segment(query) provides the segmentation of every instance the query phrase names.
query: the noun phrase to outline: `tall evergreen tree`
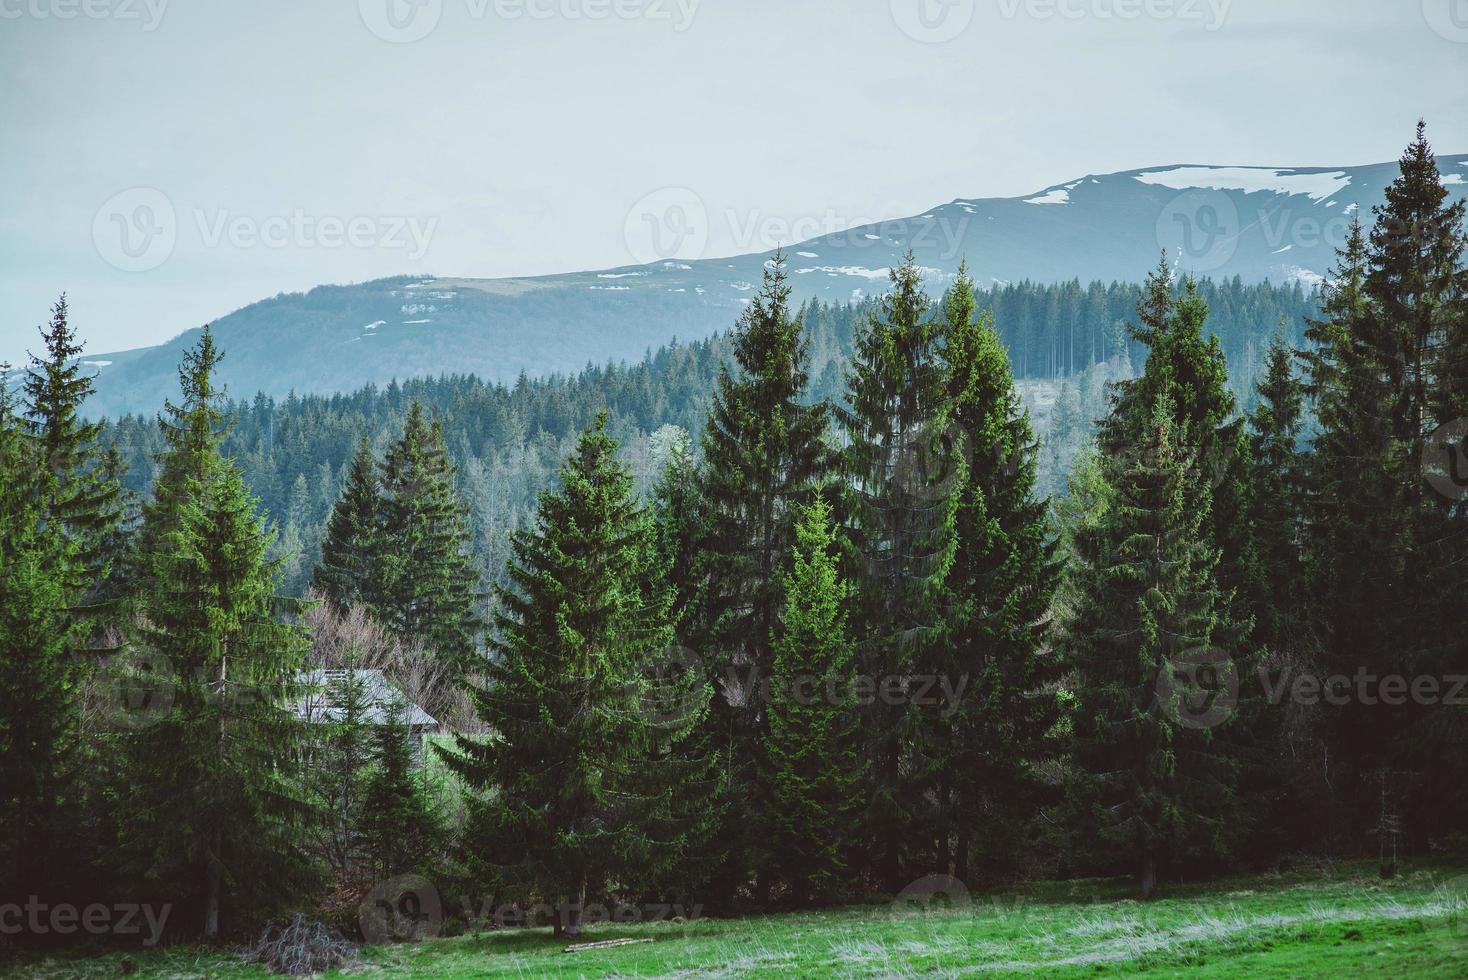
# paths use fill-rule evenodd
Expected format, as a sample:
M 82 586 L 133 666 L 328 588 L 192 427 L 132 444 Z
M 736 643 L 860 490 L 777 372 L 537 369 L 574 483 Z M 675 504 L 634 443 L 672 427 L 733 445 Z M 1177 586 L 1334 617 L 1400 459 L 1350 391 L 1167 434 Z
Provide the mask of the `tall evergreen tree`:
M 351 462 L 343 488 L 326 525 L 320 560 L 312 576 L 313 587 L 328 600 L 344 608 L 360 601 L 376 608 L 382 601 L 379 572 L 380 546 L 381 486 L 370 442 L 364 435 Z
M 973 447 L 959 492 L 956 520 L 957 551 L 948 582 L 952 605 L 947 657 L 938 660 L 939 670 L 964 691 L 958 703 L 925 716 L 942 760 L 934 789 L 939 812 L 936 869 L 944 872 L 952 862 L 960 879 L 969 880 L 975 844 L 982 844 L 978 863 L 990 874 L 1013 875 L 1024 852 L 1023 833 L 1043 801 L 1036 769 L 1056 752 L 1049 739 L 1059 716 L 1059 702 L 1051 693 L 1065 667 L 1048 642 L 1050 611 L 1060 573 L 1044 502 L 1036 497 L 1038 445 L 1015 387 L 1007 353 L 994 327 L 991 313 L 978 317 L 972 280 L 963 265 L 945 301 L 943 355 L 954 421 Z
M 1108 488 L 1105 509 L 1088 520 L 1077 533 L 1077 559 L 1091 589 L 1082 597 L 1070 628 L 1070 655 L 1076 679 L 1075 742 L 1081 777 L 1077 795 L 1084 816 L 1119 858 L 1135 868 L 1142 897 L 1151 897 L 1166 862 L 1187 856 L 1213 856 L 1225 846 L 1233 796 L 1234 761 L 1215 744 L 1214 731 L 1193 712 L 1214 706 L 1217 695 L 1199 667 L 1231 669 L 1199 655 L 1214 643 L 1222 597 L 1212 577 L 1219 558 L 1205 531 L 1211 491 L 1181 438 L 1186 429 L 1173 420 L 1169 396 L 1164 395 L 1152 405 L 1150 429 L 1137 444 L 1101 460 Z
M 382 492 L 379 553 L 380 597 L 374 602 L 376 615 L 399 636 L 420 638 L 458 672 L 476 668 L 476 640 L 481 622 L 475 609 L 477 576 L 470 551 L 466 510 L 454 488 L 454 470 L 443 444 L 440 425 L 426 421 L 420 403 L 412 403 L 401 438 L 389 447 L 381 468 Z
M 382 706 L 383 720 L 373 731 L 373 767 L 366 777 L 360 826 L 362 842 L 369 861 L 379 875 L 389 876 L 420 871 L 437 856 L 444 839 L 442 826 L 428 798 L 420 775 L 414 772 L 410 730 L 405 720 L 407 705 L 400 698 Z
M 487 738 L 460 737 L 448 763 L 475 791 L 494 791 L 489 798 L 473 796 L 466 840 L 474 864 L 489 874 L 510 896 L 547 896 L 563 910 L 555 931 L 579 934 L 581 907 L 616 881 L 625 886 L 653 876 L 677 860 L 686 842 L 670 803 L 680 767 L 663 751 L 685 738 L 705 713 L 711 688 L 686 673 L 669 679 L 676 691 L 653 690 L 647 685 L 671 640 L 668 589 L 648 574 L 653 529 L 634 498 L 632 478 L 615 457 L 617 444 L 606 432 L 607 414 L 603 411 L 562 469 L 560 490 L 542 494 L 535 529 L 516 535 L 510 587 L 498 590 L 499 608 L 485 686 L 471 691 L 477 713 L 491 733 Z M 650 705 L 666 704 L 668 695 L 691 710 L 649 710 Z
M 1347 676 L 1443 676 L 1465 661 L 1464 640 L 1436 623 L 1461 617 L 1465 582 L 1458 556 L 1468 533 L 1458 502 L 1431 493 L 1422 469 L 1428 433 L 1458 410 L 1456 355 L 1468 277 L 1463 266 L 1463 203 L 1451 204 L 1421 124 L 1366 241 L 1357 228 L 1343 253 L 1341 269 L 1327 294 L 1322 321 L 1311 325 L 1310 389 L 1321 425 L 1312 470 L 1312 557 L 1327 664 Z M 1420 765 L 1420 759 L 1461 756 L 1462 736 L 1436 706 L 1374 698 L 1331 706 L 1330 729 L 1346 777 L 1344 795 L 1355 804 L 1352 825 L 1342 828 L 1354 844 L 1377 823 L 1384 795 L 1393 811 L 1405 809 L 1409 846 L 1419 849 L 1460 820 L 1464 802 L 1455 770 Z
M 705 555 L 695 580 L 708 586 L 697 614 L 699 631 L 689 633 L 689 645 L 706 655 L 711 676 L 742 681 L 743 685 L 730 685 L 729 697 L 716 698 L 710 721 L 729 748 L 731 801 L 728 830 L 739 853 L 759 846 L 750 836 L 757 825 L 753 792 L 765 723 L 758 691 L 774 662 L 769 638 L 780 619 L 783 599 L 780 582 L 793 547 L 796 510 L 828 468 L 827 409 L 809 401 L 809 342 L 800 319 L 792 316 L 784 259 L 779 254 L 765 270 L 763 283 L 737 326 L 731 346 L 735 368 L 722 367 L 702 443 L 704 460 L 700 478 Z M 752 856 L 733 860 L 759 864 Z
M 71 845 L 66 840 L 66 771 L 75 748 L 78 687 L 82 677 L 74 651 L 83 639 L 82 625 L 71 609 L 78 598 L 74 573 L 78 562 L 78 542 L 67 534 L 62 522 L 48 518 L 46 490 L 52 485 L 36 444 L 30 440 L 14 411 L 8 386 L 0 380 L 0 824 L 6 828 L 0 839 L 0 895 L 22 897 L 22 885 L 57 899 L 56 884 Z M 6 364 L 0 371 L 1 380 L 9 370 Z
M 953 425 L 946 377 L 940 353 L 941 324 L 936 321 L 914 257 L 910 254 L 891 274 L 892 290 L 861 329 L 847 381 L 849 408 L 838 411 L 848 442 L 843 463 L 849 488 L 850 540 L 859 600 L 856 622 L 863 673 L 882 681 L 941 670 L 943 637 L 947 616 L 945 584 L 956 550 L 955 518 L 964 468 L 964 434 Z M 940 760 L 918 738 L 922 722 L 911 698 L 879 698 L 873 703 L 867 727 L 871 773 L 869 822 L 880 879 L 893 891 L 903 886 L 904 844 L 911 840 L 922 788 Z
M 273 568 L 267 563 L 265 527 L 235 465 L 219 456 L 217 394 L 212 375 L 218 357 L 207 329 L 198 346 L 186 354 L 180 372 L 184 399 L 162 424 L 169 446 L 144 530 L 141 647 L 171 667 L 166 710 L 125 735 L 125 785 L 120 789 L 118 858 L 125 871 L 188 900 L 201 919 L 195 924 L 207 937 L 219 934 L 221 917 L 242 927 L 300 892 L 310 875 L 299 844 L 310 809 L 300 789 L 300 730 L 291 705 L 301 692 L 296 678 L 307 648 L 303 631 L 282 621 L 273 592 Z
M 846 863 L 855 843 L 853 832 L 860 809 L 864 772 L 855 685 L 857 665 L 847 626 L 848 585 L 839 576 L 831 508 L 818 496 L 797 521 L 792 570 L 783 577 L 786 613 L 773 638 L 775 656 L 765 753 L 773 865 L 790 884 L 796 904 L 839 894 L 851 877 Z
M 1281 330 L 1273 337 L 1267 355 L 1265 375 L 1258 387 L 1258 401 L 1248 421 L 1251 434 L 1251 507 L 1249 515 L 1253 567 L 1248 584 L 1247 611 L 1256 623 L 1255 641 L 1272 652 L 1298 651 L 1304 641 L 1305 603 L 1303 565 L 1303 463 L 1298 446 L 1301 433 L 1304 404 L 1304 385 L 1295 375 L 1294 354 Z
M 78 543 L 74 586 L 79 594 L 94 593 L 107 576 L 110 564 L 119 556 L 109 550 L 118 544 L 114 534 L 121 522 L 124 502 L 116 473 L 107 464 L 98 440 L 102 424 L 85 420 L 80 413 L 94 386 L 79 358 L 84 348 L 70 323 L 65 294 L 54 304 L 49 325 L 41 329 L 45 355 L 32 355 L 25 379 L 27 428 L 38 447 L 38 461 L 43 480 L 40 490 L 46 501 L 47 518 L 61 521 L 68 535 Z

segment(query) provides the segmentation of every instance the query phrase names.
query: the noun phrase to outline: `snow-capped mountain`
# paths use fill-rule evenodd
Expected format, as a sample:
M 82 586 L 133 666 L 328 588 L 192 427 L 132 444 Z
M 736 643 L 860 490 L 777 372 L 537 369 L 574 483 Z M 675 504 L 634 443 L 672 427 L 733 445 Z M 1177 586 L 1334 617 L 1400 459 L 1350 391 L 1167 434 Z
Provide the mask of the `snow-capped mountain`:
M 856 227 L 790 245 L 784 250 L 795 298 L 845 302 L 883 292 L 889 270 L 911 249 L 936 293 L 964 259 L 981 286 L 1025 280 L 1140 281 L 1166 249 L 1179 269 L 1205 276 L 1316 284 L 1327 274 L 1355 216 L 1367 223 L 1398 168 L 1393 162 L 1359 167 L 1299 168 L 1174 165 L 1084 177 L 1018 198 L 958 199 L 916 216 Z M 758 285 L 771 251 L 723 258 L 670 256 L 644 265 L 523 279 L 391 279 L 278 296 L 219 318 L 213 326 L 228 355 L 220 372 L 234 394 L 344 391 L 393 379 L 460 371 L 509 382 L 523 371 L 532 375 L 579 370 L 587 364 L 634 358 L 674 337 L 693 339 L 732 325 Z M 196 339 L 194 329 L 159 347 L 87 356 L 98 371 L 98 393 L 90 409 L 99 414 L 154 410 L 173 387 L 180 351 Z M 1468 197 L 1468 154 L 1437 158 L 1451 192 Z

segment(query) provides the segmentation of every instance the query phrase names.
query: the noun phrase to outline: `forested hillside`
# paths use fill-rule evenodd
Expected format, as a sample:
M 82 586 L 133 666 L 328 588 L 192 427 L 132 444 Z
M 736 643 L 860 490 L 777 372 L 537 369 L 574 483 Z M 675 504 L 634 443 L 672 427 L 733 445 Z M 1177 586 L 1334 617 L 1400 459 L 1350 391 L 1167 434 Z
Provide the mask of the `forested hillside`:
M 284 921 L 333 942 L 323 918 L 379 944 L 514 923 L 574 938 L 616 910 L 694 903 L 712 915 L 798 909 L 882 896 L 897 904 L 1038 879 L 1127 875 L 1143 901 L 1202 877 L 1370 856 L 1380 879 L 1402 878 L 1407 863 L 1468 848 L 1465 700 L 1468 498 L 1468 234 L 1420 123 L 1371 225 L 1357 219 L 1313 310 L 1298 292 L 1201 283 L 1160 254 L 1141 287 L 1114 290 L 1135 309 L 1050 409 L 1053 444 L 1041 443 L 1000 324 L 1054 293 L 1019 290 L 1017 309 L 982 293 L 963 264 L 942 297 L 930 296 L 914 255 L 891 270 L 887 291 L 862 308 L 797 305 L 784 263 L 774 262 L 728 336 L 660 351 L 644 363 L 502 388 L 456 377 L 326 398 L 229 402 L 218 375 L 227 354 L 207 327 L 184 355 L 161 416 L 102 425 L 82 415 L 91 384 L 65 298 L 56 303 L 18 392 L 0 395 L 0 889 L 37 902 L 154 903 L 177 912 L 153 938 L 262 938 L 249 955 L 272 963 Z M 377 705 L 365 701 L 363 670 L 390 688 Z
M 722 332 L 707 340 L 662 346 L 640 363 L 591 366 L 577 374 L 494 386 L 474 377 L 417 378 L 337 396 L 252 397 L 225 408 L 232 422 L 223 450 L 236 457 L 248 484 L 282 534 L 275 548 L 286 560 L 284 584 L 289 594 L 302 594 L 316 559 L 325 523 L 357 441 L 365 435 L 379 452 L 402 426 L 411 402 L 421 402 L 443 426 L 445 444 L 458 470 L 458 486 L 468 502 L 477 563 L 486 583 L 499 578 L 510 532 L 522 526 L 574 440 L 602 405 L 611 411 L 611 427 L 643 491 L 650 489 L 659 461 L 651 436 L 664 425 L 696 433 L 704 424 L 718 372 L 729 356 L 729 336 Z M 1105 407 L 1101 378 L 1115 376 L 1120 364 L 1140 363 L 1146 350 L 1128 336 L 1126 326 L 1141 292 L 1136 285 L 1069 282 L 1054 287 L 1025 283 L 975 293 L 978 306 L 993 311 L 996 328 L 1016 364 L 1044 365 L 1031 375 L 1055 384 L 1030 390 L 1060 392 L 1061 430 L 1044 458 L 1042 486 L 1062 492 L 1069 461 Z M 1204 281 L 1198 286 L 1213 311 L 1208 328 L 1218 336 L 1234 368 L 1233 384 L 1242 394 L 1251 390 L 1271 334 L 1283 323 L 1293 339 L 1314 307 L 1314 299 L 1297 285 L 1282 287 Z M 875 302 L 835 306 L 811 301 L 799 311 L 811 343 L 811 400 L 841 400 L 856 325 L 873 312 Z M 106 424 L 102 439 L 126 461 L 126 487 L 142 495 L 155 479 L 160 435 L 151 418 L 133 415 Z M 1047 430 L 1048 405 L 1033 405 Z

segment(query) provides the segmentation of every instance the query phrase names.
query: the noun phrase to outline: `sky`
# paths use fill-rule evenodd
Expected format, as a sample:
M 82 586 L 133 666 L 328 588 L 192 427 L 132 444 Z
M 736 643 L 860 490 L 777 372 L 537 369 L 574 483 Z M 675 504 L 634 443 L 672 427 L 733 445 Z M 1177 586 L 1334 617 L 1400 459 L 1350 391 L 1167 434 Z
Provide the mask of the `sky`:
M 309 0 L 0 0 L 0 360 L 19 361 L 62 290 L 91 355 L 149 345 L 277 292 L 398 275 L 505 277 L 616 267 L 647 258 L 647 236 L 699 215 L 698 258 L 746 252 L 881 219 L 911 216 L 950 199 L 1023 195 L 1081 175 L 1171 164 L 1349 166 L 1395 160 L 1422 115 L 1439 153 L 1468 152 L 1468 0 Z

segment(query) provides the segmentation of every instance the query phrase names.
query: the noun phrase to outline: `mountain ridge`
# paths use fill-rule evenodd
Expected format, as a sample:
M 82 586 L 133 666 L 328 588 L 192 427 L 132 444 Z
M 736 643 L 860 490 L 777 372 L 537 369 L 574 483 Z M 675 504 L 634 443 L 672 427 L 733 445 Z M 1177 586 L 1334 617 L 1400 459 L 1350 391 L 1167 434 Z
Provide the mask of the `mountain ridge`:
M 1366 221 L 1398 170 L 1394 161 L 1353 167 L 1266 167 L 1181 163 L 1084 176 L 1012 198 L 957 198 L 914 216 L 874 221 L 783 247 L 794 299 L 843 303 L 879 295 L 890 268 L 912 249 L 934 293 L 941 290 L 962 258 L 985 287 L 1017 282 L 1139 281 L 1167 250 L 1180 270 L 1213 277 L 1317 285 L 1328 272 L 1353 215 Z M 493 382 L 575 371 L 590 363 L 630 360 L 675 338 L 697 339 L 733 325 L 774 251 L 762 250 L 715 258 L 667 256 L 652 262 L 532 277 L 481 278 L 402 276 L 281 294 L 240 308 L 212 322 L 227 355 L 219 373 L 233 395 L 345 392 L 369 383 L 444 373 L 473 373 Z M 83 356 L 97 369 L 97 391 L 87 408 L 95 416 L 155 410 L 173 386 L 179 355 L 197 337 L 198 327 L 157 346 Z M 1453 195 L 1468 196 L 1468 154 L 1437 157 Z

